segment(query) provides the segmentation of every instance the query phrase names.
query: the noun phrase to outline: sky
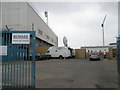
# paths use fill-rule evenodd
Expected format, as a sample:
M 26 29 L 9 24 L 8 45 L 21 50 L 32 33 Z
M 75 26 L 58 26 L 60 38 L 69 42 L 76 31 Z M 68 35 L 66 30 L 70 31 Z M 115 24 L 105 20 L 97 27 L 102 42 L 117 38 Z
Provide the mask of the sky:
M 33 5 L 36 9 L 39 14 L 43 19 L 46 23 L 46 19 L 44 15 L 44 11 L 48 11 L 48 23 L 50 27 L 53 31 L 58 37 L 58 44 L 59 46 L 63 46 L 63 37 L 66 36 L 68 41 L 68 46 L 75 48 L 79 48 L 82 46 L 99 46 L 103 45 L 103 37 L 101 25 L 106 14 L 107 16 L 104 25 L 105 44 L 105 45 L 109 45 L 109 43 L 114 43 L 116 42 L 116 38 L 118 35 L 118 3 L 116 2 L 32 2 Z

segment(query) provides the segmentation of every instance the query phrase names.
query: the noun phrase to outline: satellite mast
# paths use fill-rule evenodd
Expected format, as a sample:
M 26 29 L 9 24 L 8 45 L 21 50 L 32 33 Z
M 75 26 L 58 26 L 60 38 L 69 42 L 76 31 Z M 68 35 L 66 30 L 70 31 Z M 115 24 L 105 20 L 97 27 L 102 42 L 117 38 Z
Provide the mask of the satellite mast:
M 104 34 L 104 23 L 107 15 L 105 15 L 103 22 L 101 25 L 102 29 L 103 37 L 103 46 L 105 46 Z
M 48 24 L 48 11 L 46 11 L 44 12 L 46 19 L 47 17 L 47 26 Z

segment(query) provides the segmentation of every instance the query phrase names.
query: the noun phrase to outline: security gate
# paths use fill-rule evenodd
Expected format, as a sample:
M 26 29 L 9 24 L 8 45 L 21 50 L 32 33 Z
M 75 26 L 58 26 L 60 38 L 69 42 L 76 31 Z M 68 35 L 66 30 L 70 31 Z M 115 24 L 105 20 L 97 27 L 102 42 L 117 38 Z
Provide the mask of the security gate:
M 2 41 L 2 45 L 0 45 L 0 47 L 2 50 L 1 54 L 2 58 L 2 88 L 34 88 L 35 86 L 35 32 L 33 31 L 2 31 L 1 30 L 0 35 Z
M 118 39 L 117 42 L 117 61 L 118 73 L 120 73 L 120 37 L 116 38 Z

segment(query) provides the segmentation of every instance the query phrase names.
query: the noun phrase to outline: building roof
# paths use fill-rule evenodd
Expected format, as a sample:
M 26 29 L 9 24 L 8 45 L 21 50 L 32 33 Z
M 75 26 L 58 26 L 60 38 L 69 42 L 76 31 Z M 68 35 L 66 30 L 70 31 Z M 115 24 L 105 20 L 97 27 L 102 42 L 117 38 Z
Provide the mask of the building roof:
M 85 47 L 80 47 L 83 48 L 108 48 L 110 46 L 83 46 Z
M 111 43 L 108 45 L 118 45 L 115 43 Z

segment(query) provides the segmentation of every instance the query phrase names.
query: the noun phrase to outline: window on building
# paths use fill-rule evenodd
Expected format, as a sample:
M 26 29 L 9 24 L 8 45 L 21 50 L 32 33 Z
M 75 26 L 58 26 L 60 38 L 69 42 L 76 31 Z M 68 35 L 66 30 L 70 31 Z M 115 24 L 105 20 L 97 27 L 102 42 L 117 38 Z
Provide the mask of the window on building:
M 89 49 L 88 52 L 90 52 Z
M 41 35 L 43 35 L 43 31 L 39 29 L 38 28 L 38 33 Z
M 49 37 L 50 36 L 46 35 L 46 38 L 49 39 Z

